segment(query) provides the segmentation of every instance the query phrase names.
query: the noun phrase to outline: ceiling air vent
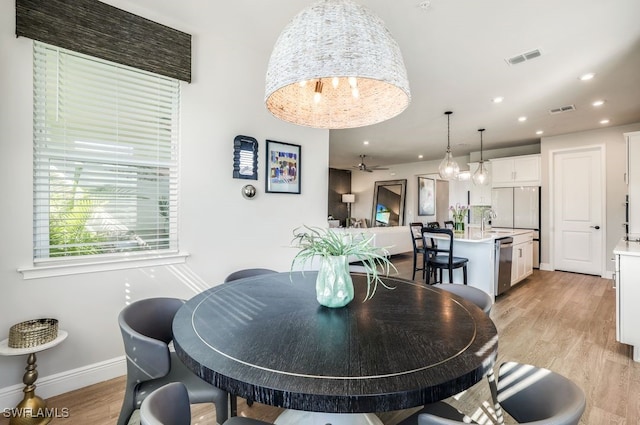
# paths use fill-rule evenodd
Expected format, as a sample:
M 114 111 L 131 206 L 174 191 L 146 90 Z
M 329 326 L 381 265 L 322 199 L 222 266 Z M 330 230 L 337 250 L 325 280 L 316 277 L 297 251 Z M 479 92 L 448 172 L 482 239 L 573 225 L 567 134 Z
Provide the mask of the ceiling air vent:
M 542 55 L 540 49 L 536 49 L 505 59 L 508 64 L 513 65 L 519 64 L 529 60 L 532 60 Z
M 575 111 L 576 110 L 575 105 L 566 105 L 568 106 L 564 106 L 557 108 L 550 109 L 549 112 L 551 114 L 557 114 L 566 112 Z

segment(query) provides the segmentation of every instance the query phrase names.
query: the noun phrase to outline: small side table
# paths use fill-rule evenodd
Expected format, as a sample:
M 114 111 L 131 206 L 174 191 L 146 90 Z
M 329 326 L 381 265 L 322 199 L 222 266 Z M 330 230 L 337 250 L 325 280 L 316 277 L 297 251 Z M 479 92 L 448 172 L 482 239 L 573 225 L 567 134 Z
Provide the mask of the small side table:
M 16 407 L 17 415 L 12 415 L 9 425 L 43 425 L 48 424 L 53 418 L 46 414 L 46 402 L 40 397 L 35 394 L 36 382 L 38 375 L 36 361 L 36 353 L 56 346 L 67 338 L 68 334 L 63 330 L 58 330 L 58 336 L 53 340 L 49 342 L 35 347 L 23 348 L 13 348 L 8 346 L 8 338 L 4 340 L 0 341 L 0 355 L 7 356 L 12 356 L 28 354 L 26 371 L 23 377 L 23 383 L 26 385 L 23 391 L 25 394 L 23 399 Z

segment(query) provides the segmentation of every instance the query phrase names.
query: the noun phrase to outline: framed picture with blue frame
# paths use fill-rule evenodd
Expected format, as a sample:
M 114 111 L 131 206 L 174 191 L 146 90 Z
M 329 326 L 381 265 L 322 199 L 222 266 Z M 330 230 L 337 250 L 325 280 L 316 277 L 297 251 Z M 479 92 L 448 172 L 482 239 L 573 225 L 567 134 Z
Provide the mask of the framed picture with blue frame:
M 278 193 L 301 194 L 301 146 L 293 144 L 269 140 L 266 140 L 266 192 L 271 193 Z

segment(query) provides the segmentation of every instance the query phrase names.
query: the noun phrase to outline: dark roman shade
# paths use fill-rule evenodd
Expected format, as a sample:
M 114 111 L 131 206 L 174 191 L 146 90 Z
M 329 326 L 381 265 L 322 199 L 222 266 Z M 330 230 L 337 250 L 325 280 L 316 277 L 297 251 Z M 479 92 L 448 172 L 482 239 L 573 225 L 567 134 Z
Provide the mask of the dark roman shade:
M 168 27 L 106 4 L 96 0 L 16 0 L 16 36 L 23 36 L 49 44 L 184 81 L 191 82 L 191 35 Z

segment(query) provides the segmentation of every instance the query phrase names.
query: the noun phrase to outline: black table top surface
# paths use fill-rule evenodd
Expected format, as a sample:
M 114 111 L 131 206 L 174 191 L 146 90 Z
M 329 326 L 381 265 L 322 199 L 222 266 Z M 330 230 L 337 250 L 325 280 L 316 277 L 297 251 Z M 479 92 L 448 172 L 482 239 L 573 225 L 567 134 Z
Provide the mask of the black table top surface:
M 234 281 L 214 287 L 192 298 L 177 313 L 173 324 L 175 349 L 182 361 L 201 378 L 233 394 L 265 404 L 300 410 L 340 413 L 377 412 L 409 408 L 440 400 L 464 390 L 479 381 L 495 362 L 498 344 L 497 330 L 489 317 L 473 304 L 450 293 L 401 279 L 385 278 L 385 282 L 396 289 L 388 290 L 379 286 L 373 299 L 363 302 L 366 290 L 366 276 L 352 273 L 356 298 L 347 306 L 336 310 L 320 306 L 315 299 L 315 272 L 296 273 L 258 276 Z

